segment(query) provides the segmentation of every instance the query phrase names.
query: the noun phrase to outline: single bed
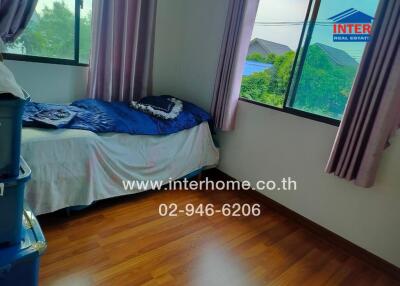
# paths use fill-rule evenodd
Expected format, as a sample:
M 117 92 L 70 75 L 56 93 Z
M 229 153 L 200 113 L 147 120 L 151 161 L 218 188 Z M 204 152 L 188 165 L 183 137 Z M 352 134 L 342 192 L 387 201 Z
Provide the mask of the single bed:
M 122 180 L 160 180 L 165 181 L 179 179 L 197 170 L 217 165 L 219 158 L 219 152 L 214 144 L 208 123 L 204 122 L 192 128 L 168 135 L 134 135 L 115 133 L 96 134 L 90 131 L 71 129 L 60 129 L 56 130 L 32 128 L 24 128 L 22 134 L 22 155 L 32 170 L 32 179 L 28 184 L 25 199 L 36 215 L 48 213 L 73 206 L 89 205 L 96 201 L 140 192 L 145 190 L 135 189 L 131 191 L 125 191 Z

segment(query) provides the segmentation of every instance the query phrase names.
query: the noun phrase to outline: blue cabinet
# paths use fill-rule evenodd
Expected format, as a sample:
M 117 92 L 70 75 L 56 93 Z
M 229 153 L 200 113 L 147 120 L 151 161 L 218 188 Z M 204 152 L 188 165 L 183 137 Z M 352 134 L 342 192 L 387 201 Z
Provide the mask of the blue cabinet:
M 21 223 L 23 215 L 24 197 L 25 186 L 31 176 L 31 171 L 25 161 L 21 158 L 20 172 L 18 177 L 10 179 L 0 180 L 0 248 L 3 247 L 20 243 L 22 236 L 22 227 Z
M 23 236 L 21 241 L 19 244 L 5 248 L 0 248 L 0 286 L 34 286 L 38 285 L 39 270 L 40 262 L 40 257 L 46 249 L 47 245 L 44 235 L 36 218 L 30 210 L 25 210 L 23 214 L 22 225 L 22 232 Z
M 26 101 L 21 99 L 18 99 L 12 96 L 8 97 L 2 94 L 0 98 L 0 149 L 1 153 L 0 160 L 0 178 L 6 178 L 17 177 L 19 172 L 21 136 L 22 120 L 24 108 Z

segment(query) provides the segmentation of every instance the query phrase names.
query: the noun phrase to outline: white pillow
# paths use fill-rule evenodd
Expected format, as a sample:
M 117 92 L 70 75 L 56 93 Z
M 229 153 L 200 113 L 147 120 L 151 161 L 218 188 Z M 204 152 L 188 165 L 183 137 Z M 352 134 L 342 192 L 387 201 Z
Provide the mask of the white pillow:
M 0 62 L 0 98 L 2 94 L 11 94 L 15 96 L 24 100 L 26 100 L 28 97 L 23 91 L 16 81 L 13 74 L 4 63 L 5 62 Z

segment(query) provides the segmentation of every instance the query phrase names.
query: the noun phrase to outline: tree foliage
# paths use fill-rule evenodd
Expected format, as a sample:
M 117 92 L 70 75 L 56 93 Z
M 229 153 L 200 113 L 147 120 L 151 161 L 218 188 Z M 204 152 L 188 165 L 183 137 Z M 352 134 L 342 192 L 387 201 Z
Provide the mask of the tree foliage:
M 275 54 L 271 53 L 265 56 L 259 53 L 256 52 L 249 55 L 248 55 L 246 59 L 250 61 L 254 61 L 264 63 L 273 64 L 277 56 Z
M 265 56 L 255 53 L 248 56 L 248 60 L 258 61 L 264 63 L 269 63 L 273 65 L 273 67 L 262 72 L 255 73 L 249 76 L 243 78 L 241 90 L 241 97 L 249 99 L 278 107 L 282 107 L 287 89 L 292 66 L 293 64 L 295 53 L 291 51 L 280 56 L 272 54 Z
M 316 45 L 311 45 L 309 48 L 299 84 L 297 89 L 294 107 L 314 113 L 335 118 L 340 119 L 347 101 L 358 66 L 341 66 L 334 63 L 324 51 Z
M 91 28 L 92 24 L 91 22 L 92 16 L 93 15 L 89 14 L 87 16 L 80 19 L 80 62 L 84 63 L 88 63 L 90 57 L 91 43 Z
M 308 50 L 306 59 L 297 90 L 294 103 L 295 108 L 334 118 L 341 118 L 352 84 L 357 68 L 356 66 L 341 66 L 334 63 L 330 57 L 317 45 L 311 45 Z M 282 107 L 289 84 L 290 76 L 295 56 L 295 52 L 288 52 L 282 55 L 275 55 L 271 54 L 267 56 L 255 53 L 248 56 L 247 59 L 264 63 L 269 63 L 273 64 L 273 68 L 247 76 L 243 77 L 241 92 L 242 97 L 278 107 Z
M 75 31 L 75 16 L 73 12 L 69 10 L 64 1 L 60 2 L 53 2 L 51 7 L 46 6 L 40 13 L 35 13 L 32 18 L 28 26 L 22 35 L 18 38 L 13 47 L 20 47 L 24 54 L 38 56 L 57 58 L 74 59 Z M 91 25 L 91 15 L 88 15 L 80 20 L 80 45 L 81 59 L 87 60 L 90 51 Z

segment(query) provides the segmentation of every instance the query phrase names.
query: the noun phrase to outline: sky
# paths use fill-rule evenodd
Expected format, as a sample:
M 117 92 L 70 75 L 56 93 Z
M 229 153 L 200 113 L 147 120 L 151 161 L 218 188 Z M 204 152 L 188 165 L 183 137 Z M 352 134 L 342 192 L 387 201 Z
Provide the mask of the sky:
M 69 7 L 71 11 L 74 11 L 75 9 L 75 0 L 39 0 L 37 4 L 36 10 L 39 14 L 43 9 L 45 6 L 50 7 L 52 6 L 54 2 L 63 2 Z M 82 10 L 81 11 L 81 15 L 85 15 L 90 11 L 91 11 L 92 0 L 84 0 L 84 5 Z
M 259 38 L 287 45 L 293 50 L 297 50 L 298 43 L 303 25 L 289 26 L 265 26 L 260 23 L 263 22 L 303 22 L 304 20 L 309 0 L 260 0 L 260 2 L 257 14 L 255 26 L 254 26 L 252 38 Z
M 293 50 L 297 49 L 302 27 L 302 22 L 304 22 L 305 16 L 309 2 L 309 0 L 260 0 L 255 26 L 254 26 L 252 38 L 259 38 L 287 45 Z M 377 6 L 378 0 L 322 0 L 317 21 L 327 22 L 329 18 L 348 9 L 353 8 L 361 11 L 369 15 L 374 16 Z M 365 46 L 365 43 L 335 43 L 332 39 L 332 26 L 316 26 L 312 39 L 312 43 L 318 42 L 344 50 L 354 58 L 359 61 Z M 277 25 L 277 22 L 296 22 L 301 23 L 295 25 L 286 23 Z M 276 22 L 272 26 L 271 22 Z

